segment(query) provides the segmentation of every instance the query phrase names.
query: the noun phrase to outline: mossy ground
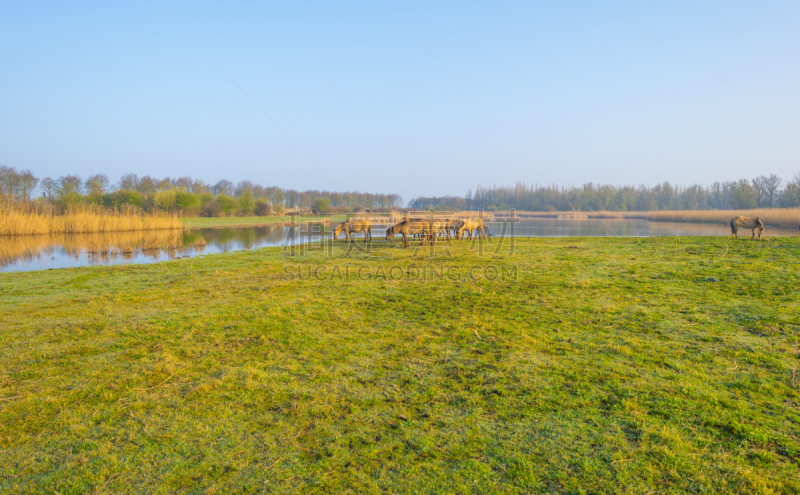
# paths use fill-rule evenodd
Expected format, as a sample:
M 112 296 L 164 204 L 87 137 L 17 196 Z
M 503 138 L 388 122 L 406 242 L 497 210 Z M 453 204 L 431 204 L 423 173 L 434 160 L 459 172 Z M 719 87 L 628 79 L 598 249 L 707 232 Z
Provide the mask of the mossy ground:
M 562 238 L 518 240 L 514 254 L 471 251 L 467 242 L 456 243 L 452 257 L 429 258 L 396 242 L 376 250 L 377 258 L 341 255 L 342 242 L 331 259 L 319 253 L 293 258 L 274 248 L 153 264 L 0 274 L 0 493 L 295 493 L 796 493 L 800 492 L 800 350 L 800 238 L 772 238 L 759 243 L 725 238 Z M 499 278 L 408 278 L 408 273 L 446 265 L 462 275 L 471 267 L 498 267 Z M 363 273 L 364 279 L 331 277 L 334 265 Z M 319 277 L 290 281 L 287 276 L 325 266 Z

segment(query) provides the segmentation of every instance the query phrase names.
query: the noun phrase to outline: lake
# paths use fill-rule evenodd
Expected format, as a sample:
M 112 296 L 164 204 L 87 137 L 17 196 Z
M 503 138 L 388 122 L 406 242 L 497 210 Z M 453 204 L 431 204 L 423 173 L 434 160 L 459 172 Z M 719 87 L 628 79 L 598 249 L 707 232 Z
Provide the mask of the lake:
M 0 238 L 0 272 L 24 271 L 98 265 L 110 265 L 151 263 L 218 253 L 297 244 L 310 239 L 306 233 L 310 227 L 312 241 L 322 235 L 329 236 L 329 231 L 321 223 L 298 227 L 285 227 L 281 224 L 247 227 L 204 228 L 181 231 L 129 232 L 94 234 L 44 236 L 21 236 Z M 521 220 L 511 228 L 499 222 L 489 222 L 489 229 L 495 236 L 540 237 L 610 237 L 691 236 L 730 236 L 730 230 L 725 224 L 654 222 L 635 219 L 570 219 L 537 218 Z M 799 235 L 795 230 L 769 227 L 764 234 L 768 236 L 788 236 Z M 386 225 L 373 227 L 374 242 L 384 243 Z M 739 234 L 749 237 L 749 232 Z M 391 242 L 400 242 L 400 237 Z

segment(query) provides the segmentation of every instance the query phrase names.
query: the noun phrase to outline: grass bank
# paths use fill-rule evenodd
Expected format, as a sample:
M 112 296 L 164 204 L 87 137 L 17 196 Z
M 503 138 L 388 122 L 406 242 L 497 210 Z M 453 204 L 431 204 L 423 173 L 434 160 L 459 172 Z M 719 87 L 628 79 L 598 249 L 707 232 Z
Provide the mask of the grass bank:
M 721 238 L 517 238 L 515 254 L 471 251 L 467 242 L 457 243 L 450 258 L 417 256 L 395 242 L 373 253 L 391 258 L 341 257 L 342 242 L 331 259 L 316 253 L 288 260 L 280 248 L 225 254 L 152 265 L 98 267 L 0 275 L 0 492 L 219 493 L 378 493 L 800 493 L 800 382 L 798 336 L 800 329 L 800 238 L 772 238 L 759 242 Z
M 179 217 L 164 215 L 144 215 L 136 213 L 120 213 L 101 209 L 85 208 L 69 211 L 62 214 L 55 214 L 51 212 L 42 212 L 27 208 L 4 207 L 0 209 L 0 236 L 37 235 L 122 232 L 154 230 L 179 229 L 183 227 Z

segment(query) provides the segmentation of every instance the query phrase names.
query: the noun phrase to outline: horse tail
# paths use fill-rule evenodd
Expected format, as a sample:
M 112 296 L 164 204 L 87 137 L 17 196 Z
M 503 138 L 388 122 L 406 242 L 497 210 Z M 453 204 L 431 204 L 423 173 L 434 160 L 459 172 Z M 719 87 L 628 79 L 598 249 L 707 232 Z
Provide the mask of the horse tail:
M 730 221 L 730 227 L 732 232 L 735 233 L 736 231 L 735 220 L 737 219 L 733 218 Z

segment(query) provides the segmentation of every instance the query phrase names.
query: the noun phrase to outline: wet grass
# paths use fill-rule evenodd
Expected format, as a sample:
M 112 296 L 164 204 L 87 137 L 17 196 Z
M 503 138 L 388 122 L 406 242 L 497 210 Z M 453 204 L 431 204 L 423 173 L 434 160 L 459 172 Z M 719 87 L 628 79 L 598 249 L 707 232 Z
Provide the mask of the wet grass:
M 0 275 L 0 493 L 124 493 L 380 493 L 800 493 L 800 340 L 800 238 L 773 238 L 759 243 L 725 238 L 518 238 L 515 254 L 471 251 L 467 242 L 455 245 L 452 258 L 429 258 L 393 243 L 372 254 L 391 257 L 341 256 L 342 242 L 331 259 L 318 252 L 291 259 L 278 248 L 225 254 L 151 265 L 95 267 Z M 451 277 L 413 277 L 452 265 Z M 458 281 L 472 266 L 477 278 Z

